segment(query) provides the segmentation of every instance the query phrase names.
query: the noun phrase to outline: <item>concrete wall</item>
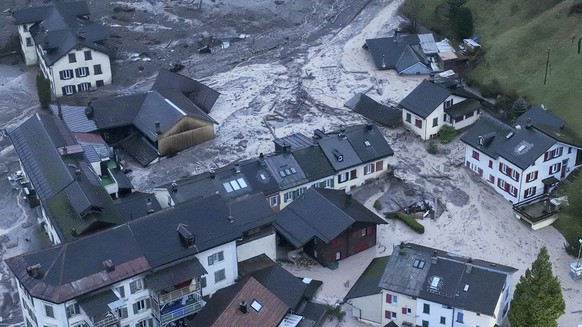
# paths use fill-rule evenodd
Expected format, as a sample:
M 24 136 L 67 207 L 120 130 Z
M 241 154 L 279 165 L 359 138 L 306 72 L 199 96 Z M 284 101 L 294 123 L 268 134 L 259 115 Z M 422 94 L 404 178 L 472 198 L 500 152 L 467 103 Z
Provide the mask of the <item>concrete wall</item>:
M 257 239 L 237 246 L 237 261 L 240 262 L 264 253 L 264 254 L 268 256 L 271 260 L 276 261 L 276 233 L 273 233 Z
M 417 313 L 416 324 L 422 327 L 422 321 L 428 321 L 430 326 L 437 326 L 441 327 L 448 326 L 452 326 L 452 323 L 454 311 L 451 307 L 450 309 L 441 304 L 429 301 L 422 299 L 417 299 Z M 423 312 L 425 304 L 429 304 L 430 312 L 427 314 Z M 441 324 L 441 317 L 445 317 L 445 324 Z
M 24 24 L 17 26 L 22 50 L 26 65 L 30 66 L 38 63 L 38 57 L 35 48 L 35 43 L 28 29 L 34 24 Z M 27 45 L 27 39 L 29 38 L 31 46 Z
M 238 276 L 237 254 L 236 241 L 230 242 L 199 253 L 196 256 L 202 265 L 208 273 L 205 275 L 206 279 L 206 287 L 202 288 L 202 293 L 204 296 L 212 294 L 218 290 L 229 286 L 233 284 Z M 213 265 L 208 265 L 208 256 L 212 255 L 221 251 L 223 252 L 224 260 L 217 262 L 215 261 Z M 221 270 L 224 269 L 226 278 L 221 281 L 215 281 L 215 272 Z
M 381 306 L 382 294 L 376 294 L 367 296 L 351 299 L 350 301 L 352 305 L 352 313 L 354 317 L 361 321 L 380 325 L 384 326 L 382 318 L 383 312 Z
M 382 317 L 382 326 L 386 325 L 391 319 L 389 319 L 385 318 L 385 311 L 396 312 L 396 319 L 392 319 L 399 326 L 401 326 L 403 322 L 408 322 L 414 325 L 416 322 L 417 300 L 409 296 L 395 292 L 384 290 L 383 289 L 381 301 L 382 305 L 381 311 Z M 392 296 L 397 296 L 397 303 L 386 303 L 386 295 L 389 294 Z M 402 308 L 406 309 L 407 313 L 402 315 Z M 410 312 L 407 310 L 410 309 Z

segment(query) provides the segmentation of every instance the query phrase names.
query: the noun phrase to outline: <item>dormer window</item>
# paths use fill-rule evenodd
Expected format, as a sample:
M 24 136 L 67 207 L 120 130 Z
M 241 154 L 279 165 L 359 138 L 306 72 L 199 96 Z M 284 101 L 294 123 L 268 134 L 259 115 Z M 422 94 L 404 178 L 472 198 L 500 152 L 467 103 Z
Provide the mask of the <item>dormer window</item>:
M 365 142 L 364 140 L 364 144 L 366 147 L 370 147 L 371 145 L 371 144 L 367 139 Z

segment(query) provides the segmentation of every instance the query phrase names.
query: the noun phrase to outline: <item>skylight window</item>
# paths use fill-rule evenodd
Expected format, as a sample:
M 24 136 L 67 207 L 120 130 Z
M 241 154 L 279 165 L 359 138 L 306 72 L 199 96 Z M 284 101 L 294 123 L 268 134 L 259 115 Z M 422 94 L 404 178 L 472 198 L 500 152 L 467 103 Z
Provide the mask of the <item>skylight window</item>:
M 266 176 L 262 173 L 259 174 L 261 175 L 259 175 L 261 179 L 262 180 L 266 180 Z
M 227 192 L 228 193 L 232 192 L 233 190 L 234 189 L 230 186 L 229 182 L 225 182 L 224 184 L 223 182 L 223 185 L 225 189 Z
M 242 189 L 247 187 L 248 186 L 244 179 L 243 178 L 240 178 L 226 182 L 223 183 L 223 185 L 227 193 L 228 193 Z
M 260 312 L 261 308 L 262 310 L 262 306 L 258 301 L 254 300 L 253 300 L 251 304 L 251 306 L 256 312 Z
M 432 289 L 437 289 L 438 286 L 440 281 L 440 277 L 435 276 L 434 278 L 433 276 L 430 287 Z
M 469 285 L 467 284 L 466 283 L 463 290 L 466 292 L 469 290 Z
M 291 175 L 291 173 L 290 169 L 286 169 L 284 170 L 286 175 L 287 176 Z
M 423 260 L 415 259 L 414 264 L 413 262 L 413 266 L 414 268 L 423 269 L 425 265 L 425 261 Z
M 291 167 L 290 170 L 292 174 L 296 174 L 297 172 L 295 168 Z
M 366 147 L 370 147 L 371 145 L 371 144 L 367 139 L 365 142 L 364 140 L 364 144 Z
M 522 152 L 526 147 L 527 146 L 523 144 L 519 146 L 517 150 L 517 152 Z
M 239 178 L 235 181 L 237 181 L 241 188 L 246 188 L 247 186 L 247 185 L 243 178 Z
M 284 171 L 279 171 L 279 175 L 282 177 L 285 177 L 286 175 Z
M 232 180 L 234 181 L 230 181 L 230 184 L 233 189 L 233 190 L 237 190 L 241 189 L 240 185 L 238 184 L 236 180 Z

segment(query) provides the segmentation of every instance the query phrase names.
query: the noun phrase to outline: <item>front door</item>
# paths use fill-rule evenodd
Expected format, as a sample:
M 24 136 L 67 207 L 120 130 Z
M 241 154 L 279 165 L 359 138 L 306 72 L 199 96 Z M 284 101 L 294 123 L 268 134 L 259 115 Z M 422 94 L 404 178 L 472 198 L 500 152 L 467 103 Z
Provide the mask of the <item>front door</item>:
M 561 178 L 559 179 L 562 179 L 566 177 L 567 170 L 567 166 L 568 162 L 569 159 L 566 159 L 562 161 L 561 174 Z

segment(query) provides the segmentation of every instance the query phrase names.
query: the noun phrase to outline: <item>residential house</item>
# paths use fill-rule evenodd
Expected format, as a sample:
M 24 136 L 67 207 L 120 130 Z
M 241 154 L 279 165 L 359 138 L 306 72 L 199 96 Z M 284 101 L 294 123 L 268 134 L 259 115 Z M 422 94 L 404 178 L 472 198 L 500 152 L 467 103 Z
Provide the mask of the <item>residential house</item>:
M 434 59 L 438 51 L 434 38 L 432 34 L 403 34 L 395 31 L 394 36 L 366 40 L 364 47 L 369 50 L 375 65 L 379 70 L 390 69 L 395 69 L 399 74 L 410 75 L 428 74 L 438 69 Z
M 206 302 L 202 298 L 233 284 L 238 277 L 237 262 L 237 242 L 243 235 L 244 228 L 235 221 L 251 221 L 249 217 L 262 210 L 255 208 L 257 203 L 251 199 L 245 204 L 226 200 L 217 195 L 211 196 L 153 213 L 125 224 L 61 245 L 36 252 L 24 254 L 6 260 L 8 266 L 16 277 L 24 316 L 28 326 L 45 326 L 65 323 L 71 326 L 108 326 L 112 324 L 150 326 L 162 326 L 200 311 Z M 266 203 L 260 198 L 266 212 L 272 213 Z M 261 248 L 253 256 L 265 253 Z
M 354 315 L 374 324 L 383 326 L 391 322 L 399 326 L 449 326 L 453 327 L 464 326 L 485 326 L 492 327 L 503 324 L 506 320 L 511 298 L 512 276 L 517 270 L 513 268 L 490 262 L 473 259 L 418 245 L 403 243 L 394 247 L 392 254 L 387 259 L 383 258 L 375 259 L 348 293 L 347 300 L 354 305 Z M 380 266 L 386 261 L 382 274 L 379 274 Z
M 384 220 L 353 199 L 350 195 L 342 191 L 316 188 L 309 188 L 301 198 L 297 199 L 278 214 L 274 225 L 279 235 L 295 248 L 301 248 L 324 266 L 334 266 L 340 260 L 367 249 L 376 245 L 376 231 L 377 225 L 386 223 Z
M 457 88 L 456 85 L 449 87 L 444 86 L 430 80 L 424 80 L 409 94 L 399 103 L 402 110 L 402 117 L 404 126 L 419 136 L 424 140 L 431 139 L 438 136 L 439 130 L 445 125 L 452 126 L 456 131 L 467 127 L 474 123 L 479 118 L 482 108 L 480 99 L 476 96 L 462 88 Z
M 358 93 L 347 102 L 345 106 L 351 109 L 355 112 L 363 116 L 371 121 L 373 121 L 387 127 L 394 128 L 402 124 L 402 115 L 400 109 L 394 107 L 383 105 L 377 102 L 363 93 Z
M 182 93 L 177 89 L 154 90 L 146 93 L 119 97 L 107 100 L 94 101 L 89 104 L 86 112 L 87 118 L 93 120 L 99 131 L 109 144 L 117 144 L 133 157 L 136 161 L 145 166 L 152 162 L 160 156 L 172 155 L 183 150 L 214 138 L 214 126 L 216 122 Z
M 475 172 L 507 200 L 515 204 L 533 199 L 537 197 L 548 193 L 557 182 L 566 178 L 574 168 L 582 165 L 582 146 L 566 136 L 564 129 L 566 123 L 546 110 L 543 106 L 537 106 L 530 109 L 517 119 L 515 125 L 511 126 L 489 116 L 484 116 L 460 138 L 466 144 L 465 162 L 466 166 Z
M 106 43 L 109 33 L 102 27 L 89 19 L 90 11 L 86 1 L 60 2 L 43 6 L 17 10 L 13 14 L 14 22 L 17 26 L 26 65 L 33 65 L 38 63 L 45 78 L 50 82 L 53 94 L 57 97 L 93 90 L 98 87 L 111 84 L 112 78 L 110 60 Z
M 121 173 L 116 175 L 111 171 L 117 169 L 117 164 L 106 157 L 109 150 L 98 145 L 92 144 L 82 137 L 71 134 L 61 120 L 42 114 L 36 114 L 17 127 L 7 133 L 20 159 L 21 169 L 25 175 L 23 187 L 31 204 L 39 203 L 42 214 L 39 218 L 39 222 L 51 241 L 57 244 L 110 227 L 121 224 L 125 221 L 115 206 L 107 190 L 107 186 L 113 189 L 112 194 L 120 191 L 118 181 L 123 182 L 120 190 L 132 189 L 131 183 L 124 185 L 127 178 Z
M 163 69 L 160 70 L 152 87 L 152 90 L 156 90 L 161 91 L 171 89 L 178 90 L 194 103 L 199 108 L 207 114 L 209 114 L 220 94 L 219 92 L 201 83 L 183 75 Z

